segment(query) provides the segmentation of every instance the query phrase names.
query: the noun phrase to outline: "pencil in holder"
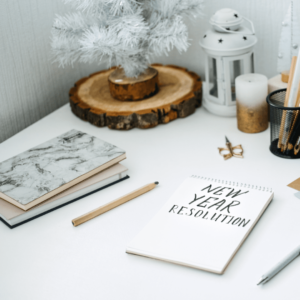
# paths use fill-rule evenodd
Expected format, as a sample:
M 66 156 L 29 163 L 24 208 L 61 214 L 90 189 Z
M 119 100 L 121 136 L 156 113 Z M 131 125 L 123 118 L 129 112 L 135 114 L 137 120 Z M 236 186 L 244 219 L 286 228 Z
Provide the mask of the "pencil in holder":
M 269 105 L 270 125 L 270 151 L 275 155 L 283 158 L 292 159 L 300 158 L 300 107 L 285 107 L 284 102 L 286 94 L 286 89 L 281 89 L 273 92 L 268 95 L 266 100 Z

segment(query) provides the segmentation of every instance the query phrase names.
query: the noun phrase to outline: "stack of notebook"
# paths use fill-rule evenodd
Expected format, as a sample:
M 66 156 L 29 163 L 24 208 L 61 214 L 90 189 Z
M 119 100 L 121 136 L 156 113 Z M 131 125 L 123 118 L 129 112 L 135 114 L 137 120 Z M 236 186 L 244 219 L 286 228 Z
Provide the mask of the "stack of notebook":
M 126 158 L 125 151 L 113 145 L 85 133 L 76 130 L 72 130 L 40 145 L 18 155 L 0 163 L 0 218 L 8 227 L 13 228 L 93 193 L 128 178 L 127 172 L 127 168 L 120 164 L 119 162 Z

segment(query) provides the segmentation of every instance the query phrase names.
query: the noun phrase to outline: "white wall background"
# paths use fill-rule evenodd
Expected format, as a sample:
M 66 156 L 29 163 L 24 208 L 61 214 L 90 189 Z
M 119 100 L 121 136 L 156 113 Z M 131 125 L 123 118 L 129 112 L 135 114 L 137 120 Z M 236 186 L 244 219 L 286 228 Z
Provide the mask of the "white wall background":
M 0 0 L 0 142 L 1 142 L 68 102 L 68 91 L 78 79 L 89 74 L 106 67 L 102 65 L 98 66 L 78 64 L 73 68 L 69 67 L 63 69 L 50 62 L 50 31 L 54 16 L 65 12 L 70 8 L 62 4 L 62 0 Z M 209 18 L 216 10 L 226 7 L 233 8 L 253 21 L 256 29 L 257 36 L 259 41 L 256 47 L 256 72 L 264 74 L 270 77 L 276 74 L 278 40 L 280 35 L 281 23 L 288 8 L 290 0 L 206 0 L 205 17 L 192 22 L 187 21 L 190 29 L 191 46 L 187 52 L 180 55 L 175 51 L 171 52 L 168 57 L 157 57 L 153 62 L 183 66 L 203 76 L 204 72 L 202 52 L 198 43 L 199 39 L 207 28 Z M 296 11 L 299 12 L 300 7 L 296 4 Z

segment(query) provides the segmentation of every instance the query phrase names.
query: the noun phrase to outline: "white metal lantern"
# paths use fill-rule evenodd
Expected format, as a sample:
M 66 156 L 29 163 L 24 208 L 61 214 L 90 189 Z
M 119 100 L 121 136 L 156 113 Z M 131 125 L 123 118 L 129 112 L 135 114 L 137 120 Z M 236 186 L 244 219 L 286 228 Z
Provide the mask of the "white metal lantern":
M 203 84 L 204 91 L 203 104 L 206 109 L 211 112 L 218 115 L 230 117 L 236 115 L 235 78 L 240 75 L 248 73 L 254 73 L 254 58 L 253 49 L 257 41 L 253 24 L 251 21 L 242 16 L 236 11 L 232 9 L 225 8 L 217 11 L 210 19 L 211 29 L 207 30 L 199 43 L 204 50 L 205 54 L 205 72 L 206 80 Z M 251 30 L 245 27 L 241 26 L 244 20 L 248 21 L 251 25 Z

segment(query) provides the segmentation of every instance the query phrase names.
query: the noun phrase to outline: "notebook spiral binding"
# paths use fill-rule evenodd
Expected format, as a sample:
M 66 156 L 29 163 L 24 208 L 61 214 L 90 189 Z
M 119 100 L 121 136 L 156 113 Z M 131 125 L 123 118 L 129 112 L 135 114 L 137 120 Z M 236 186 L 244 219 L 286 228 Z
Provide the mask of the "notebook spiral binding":
M 243 183 L 232 181 L 223 180 L 207 177 L 195 175 L 193 175 L 190 177 L 209 181 L 219 183 L 233 186 L 237 187 L 241 187 L 246 188 L 253 189 L 265 192 L 269 192 L 272 193 L 272 189 L 271 188 L 254 185 Z

